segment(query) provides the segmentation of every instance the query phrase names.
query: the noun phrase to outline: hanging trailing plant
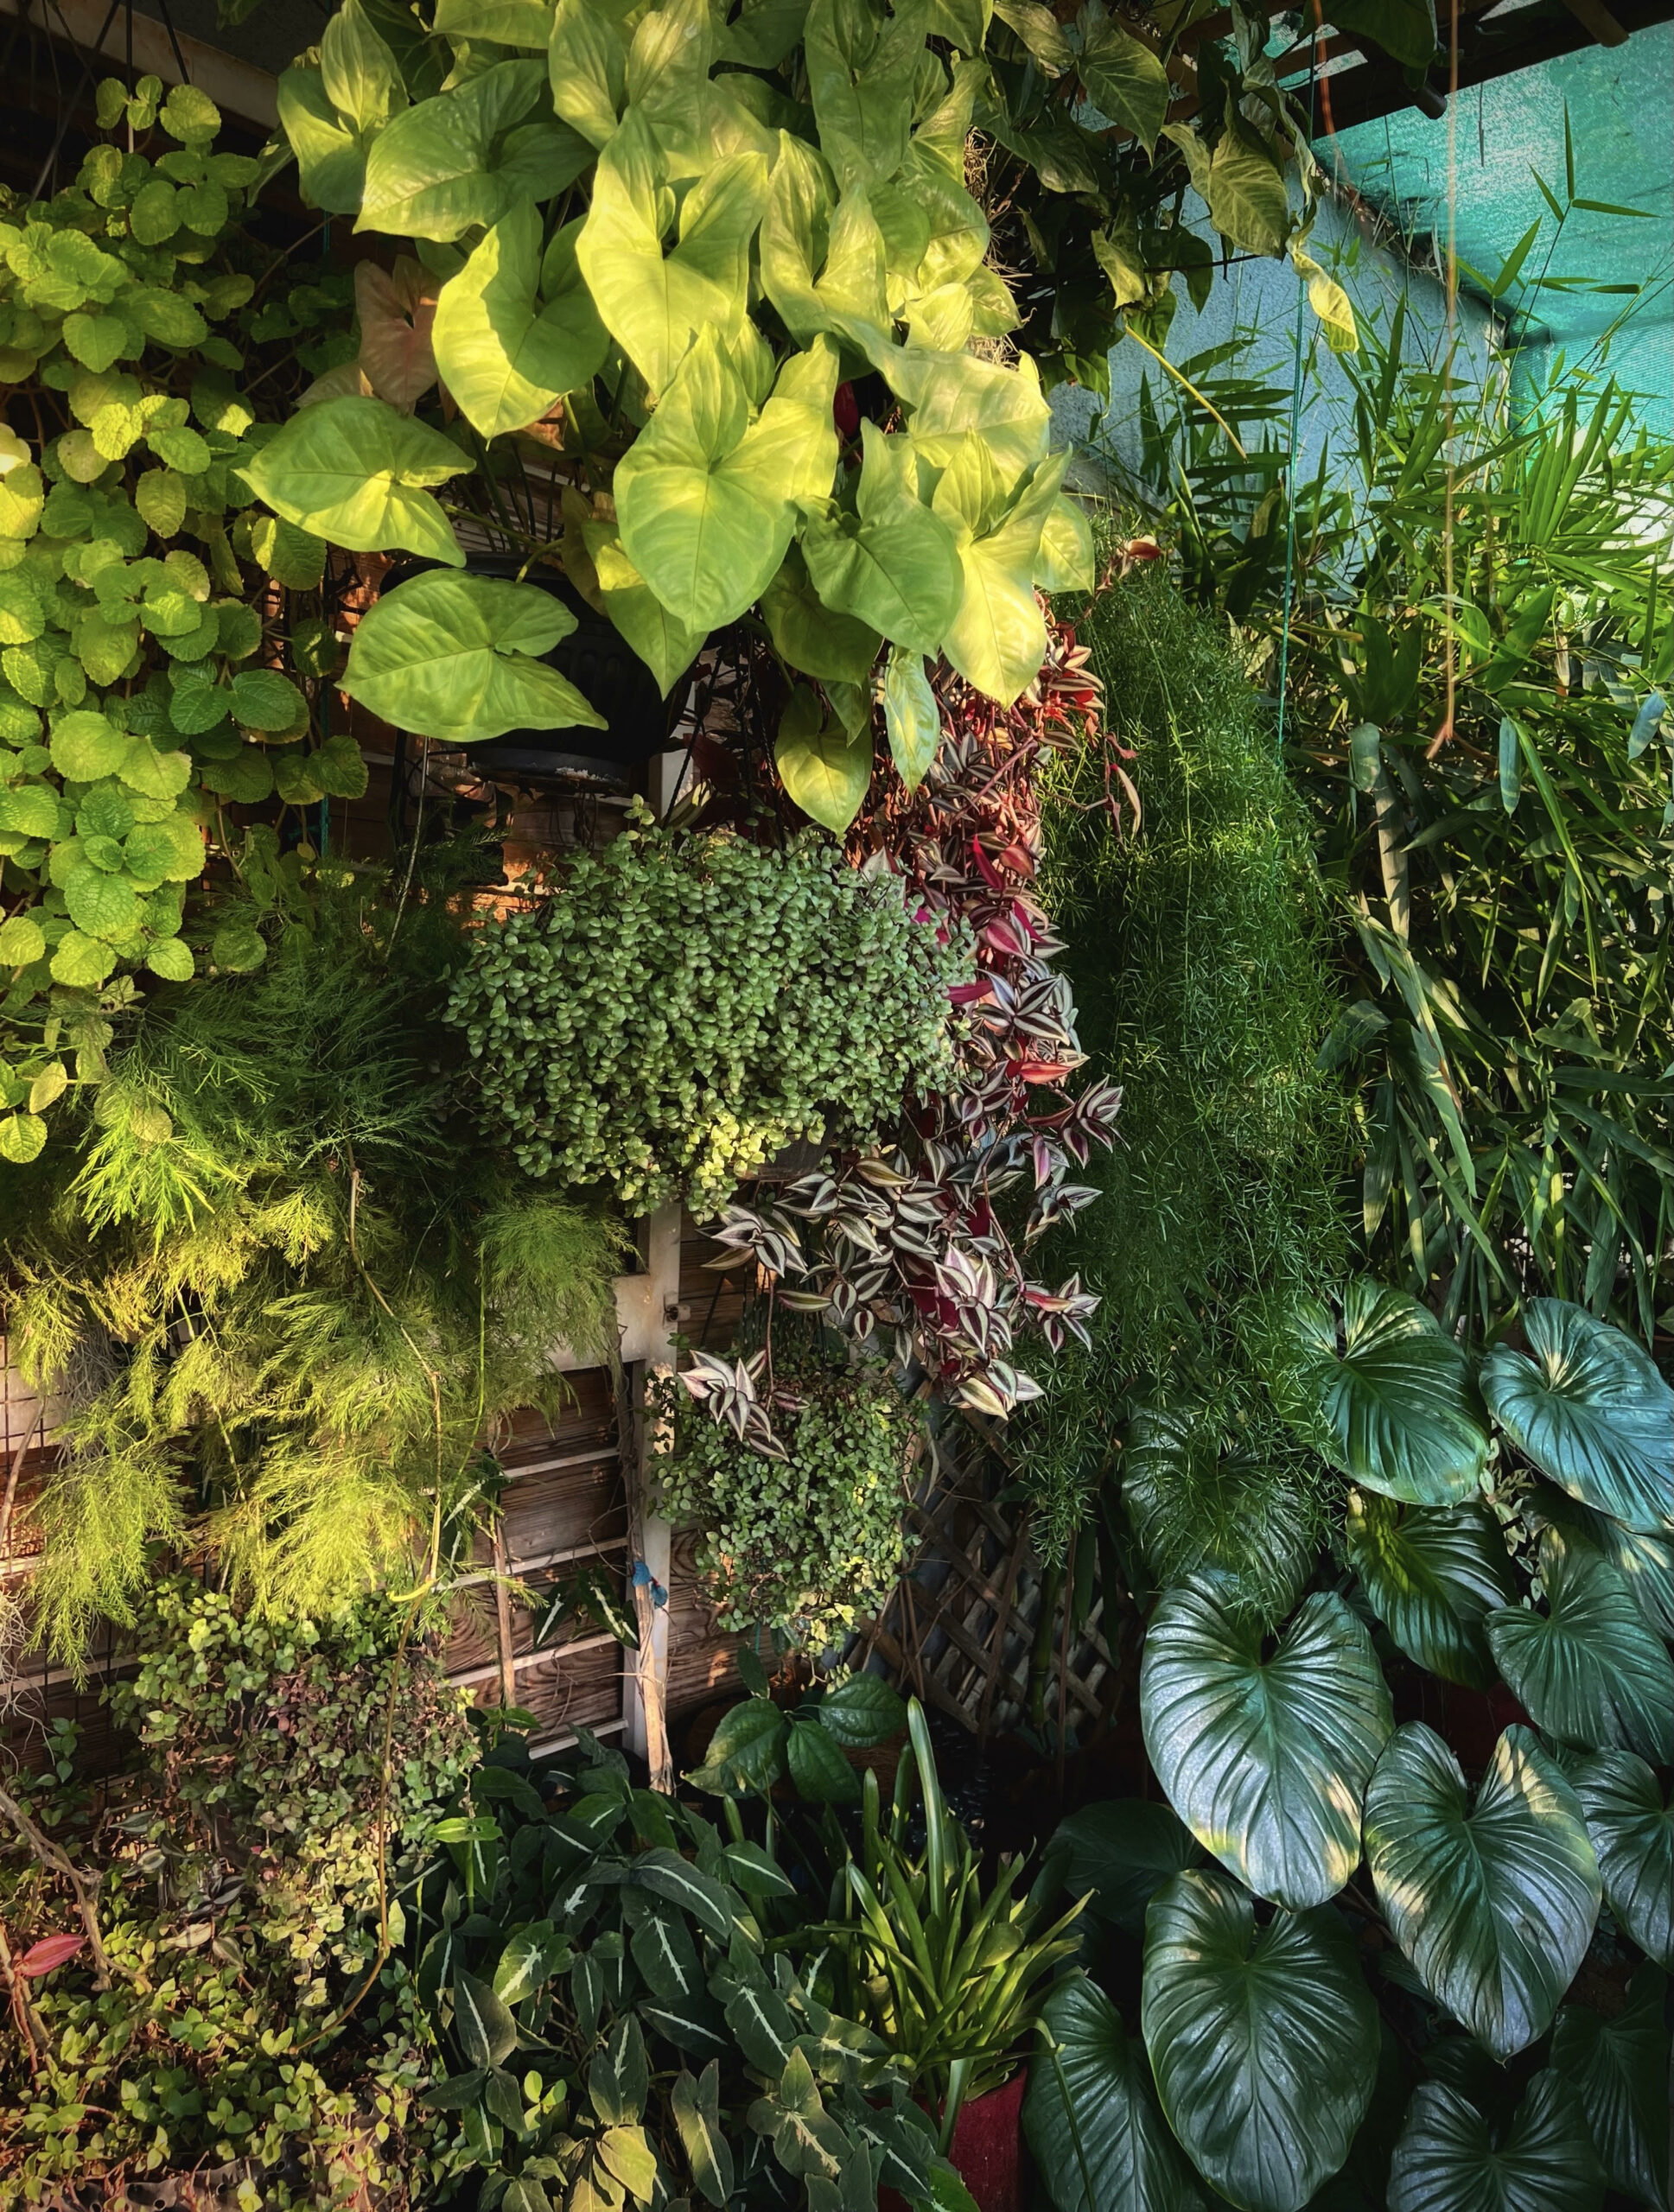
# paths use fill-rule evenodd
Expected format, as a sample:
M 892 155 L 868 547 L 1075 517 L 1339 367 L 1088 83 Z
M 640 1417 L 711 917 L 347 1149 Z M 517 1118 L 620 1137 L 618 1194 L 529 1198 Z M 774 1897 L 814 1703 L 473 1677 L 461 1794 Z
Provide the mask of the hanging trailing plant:
M 236 470 L 259 442 L 245 348 L 264 347 L 268 376 L 293 362 L 299 333 L 332 317 L 332 297 L 277 283 L 258 305 L 255 295 L 283 263 L 246 237 L 244 217 L 261 171 L 255 159 L 214 150 L 220 116 L 202 91 L 143 78 L 134 91 L 107 79 L 96 95 L 102 139 L 54 199 L 0 208 L 0 1159 L 27 1163 L 47 1142 L 48 1110 L 73 1088 L 99 1081 L 116 1016 L 149 977 L 180 982 L 194 973 L 194 950 L 181 932 L 186 899 L 213 847 L 237 853 L 224 805 L 272 797 L 298 807 L 364 791 L 366 772 L 353 741 L 328 734 L 302 687 L 283 671 L 283 599 L 266 584 L 319 585 L 324 546 L 287 525 L 240 513 L 251 500 Z M 332 649 L 321 621 L 290 625 L 292 667 L 317 677 Z M 215 966 L 245 965 L 246 940 L 232 935 L 206 948 Z
M 926 663 L 943 654 L 982 694 L 1009 705 L 1034 680 L 1047 645 L 1036 587 L 1087 582 L 1085 522 L 1060 492 L 1066 455 L 1048 451 L 1048 410 L 1030 359 L 1008 365 L 974 349 L 1015 324 L 1009 289 L 988 260 L 989 225 L 965 187 L 965 148 L 984 72 L 973 56 L 984 27 L 865 0 L 824 0 L 766 26 L 722 24 L 704 0 L 673 0 L 620 23 L 584 5 L 448 4 L 421 45 L 350 1 L 326 28 L 319 67 L 297 67 L 281 79 L 281 115 L 306 196 L 366 232 L 413 241 L 439 283 L 429 343 L 455 415 L 415 389 L 402 406 L 357 390 L 306 406 L 245 467 L 245 480 L 274 516 L 358 551 L 407 551 L 439 565 L 389 590 L 358 628 L 343 688 L 384 718 L 449 744 L 597 721 L 592 705 L 542 659 L 574 619 L 536 586 L 473 575 L 455 524 L 465 519 L 550 568 L 608 617 L 668 693 L 713 632 L 755 613 L 786 676 L 776 755 L 786 791 L 815 819 L 840 829 L 855 815 L 871 775 L 874 678 L 902 771 L 919 773 Z M 888 392 L 874 421 L 835 407 L 840 385 L 873 375 Z

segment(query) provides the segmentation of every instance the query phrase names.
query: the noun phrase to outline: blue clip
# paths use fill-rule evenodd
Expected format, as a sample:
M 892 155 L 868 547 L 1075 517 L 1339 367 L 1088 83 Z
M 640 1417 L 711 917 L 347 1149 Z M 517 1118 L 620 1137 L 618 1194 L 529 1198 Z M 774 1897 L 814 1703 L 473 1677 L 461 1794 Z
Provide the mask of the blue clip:
M 652 1577 L 646 1560 L 640 1560 L 635 1563 L 631 1578 L 631 1586 L 636 1591 L 650 1588 L 654 1608 L 665 1608 L 668 1603 L 668 1593 L 665 1588 Z

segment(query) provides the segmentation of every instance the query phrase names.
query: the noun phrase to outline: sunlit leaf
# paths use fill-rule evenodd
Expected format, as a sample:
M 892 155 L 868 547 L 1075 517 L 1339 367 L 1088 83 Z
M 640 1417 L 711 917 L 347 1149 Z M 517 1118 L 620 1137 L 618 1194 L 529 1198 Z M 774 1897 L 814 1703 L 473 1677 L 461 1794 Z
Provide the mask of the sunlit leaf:
M 1544 1610 L 1511 1605 L 1487 1617 L 1486 1631 L 1496 1661 L 1508 1684 L 1537 1726 L 1561 1741 L 1594 1750 L 1634 1750 L 1661 1764 L 1674 1758 L 1674 1667 L 1664 1643 L 1645 1621 L 1619 1571 L 1591 1548 L 1550 1528 L 1542 1535 L 1539 1559 Z
M 1404 1507 L 1376 1495 L 1351 1491 L 1346 1531 L 1346 1558 L 1360 1579 L 1368 1601 L 1401 1649 L 1416 1663 L 1453 1681 L 1478 1688 L 1490 1688 L 1497 1675 L 1482 1625 L 1486 1615 L 1512 1602 L 1516 1588 L 1504 1538 L 1493 1512 L 1478 1499 L 1448 1508 Z
M 279 518 L 354 551 L 402 549 L 455 565 L 462 565 L 465 556 L 441 507 L 425 488 L 469 471 L 473 464 L 451 440 L 376 398 L 349 397 L 309 408 L 296 415 L 239 473 Z
M 486 438 L 520 428 L 544 416 L 563 393 L 589 384 L 604 362 L 609 341 L 576 261 L 580 218 L 557 232 L 543 256 L 541 213 L 532 201 L 521 201 L 487 232 L 461 269 L 442 289 L 436 311 L 434 339 L 437 367 L 447 387 L 475 429 Z

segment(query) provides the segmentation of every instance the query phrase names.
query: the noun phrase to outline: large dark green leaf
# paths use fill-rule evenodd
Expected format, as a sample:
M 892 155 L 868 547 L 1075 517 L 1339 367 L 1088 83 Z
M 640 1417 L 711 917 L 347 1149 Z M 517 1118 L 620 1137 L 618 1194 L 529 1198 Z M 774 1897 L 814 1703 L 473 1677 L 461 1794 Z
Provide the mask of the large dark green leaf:
M 1331 22 L 1351 37 L 1359 33 L 1409 68 L 1423 69 L 1435 58 L 1438 43 L 1435 12 L 1430 0 L 1337 0 Z
M 1093 1982 L 1079 1974 L 1059 1984 L 1043 2009 L 1040 2044 L 1031 2063 L 1022 2117 L 1024 2131 L 1048 2194 L 1060 2212 L 1114 2212 L 1114 2208 L 1132 2208 L 1132 2212 L 1186 2212 L 1199 2202 L 1190 2170 L 1156 2107 L 1143 2047 L 1126 2035 L 1118 2012 Z
M 1666 2212 L 1668 2202 L 1670 2113 L 1670 2035 L 1663 2022 L 1667 1979 L 1658 1967 L 1644 1964 L 1634 1975 L 1625 2008 L 1607 2019 L 1584 2007 L 1566 2006 L 1557 2018 L 1551 2044 L 1551 2066 L 1575 2092 L 1611 2187 L 1638 2202 Z
M 1365 1855 L 1391 1930 L 1426 1988 L 1502 2061 L 1543 2033 L 1588 1947 L 1601 1895 L 1598 1866 L 1575 1792 L 1530 1731 L 1515 1726 L 1501 1735 L 1473 1808 L 1462 1771 L 1445 1742 L 1422 1722 L 1397 1729 L 1379 1761 L 1365 1797 Z
M 1635 1943 L 1664 1967 L 1674 1970 L 1674 1802 L 1665 1802 L 1652 1768 L 1632 1752 L 1603 1752 L 1571 1768 L 1570 1774 L 1600 1864 L 1605 1897 L 1614 1916 Z
M 1273 1364 L 1271 1390 L 1282 1413 L 1304 1439 L 1357 1483 L 1405 1503 L 1446 1506 L 1473 1494 L 1485 1466 L 1487 1443 L 1466 1356 L 1424 1307 L 1400 1291 L 1359 1280 L 1349 1284 L 1344 1296 L 1341 1341 L 1330 1309 L 1319 1300 L 1300 1299 L 1293 1307 Z
M 1360 1857 L 1360 1807 L 1367 1782 L 1393 1724 L 1389 1695 L 1365 1628 L 1334 1593 L 1310 1595 L 1265 1660 L 1259 1624 L 1231 1609 L 1219 1592 L 1205 1582 L 1167 1592 L 1154 1615 L 1145 1643 L 1141 1685 L 1142 1720 L 1148 1752 L 1171 1802 L 1200 1842 L 1259 1893 L 1299 1910 L 1321 1903 L 1344 1887 Z
M 1064 1854 L 1064 1883 L 1071 1896 L 1092 1896 L 1092 1910 L 1139 1938 L 1143 1935 L 1146 1912 L 1152 1897 L 1181 1870 L 1206 1861 L 1201 1847 L 1168 1805 L 1137 1798 L 1098 1802 L 1066 1817 L 1053 1833 L 1051 1850 Z
M 1486 1504 L 1475 1499 L 1442 1509 L 1402 1506 L 1372 1493 L 1351 1493 L 1346 1523 L 1346 1552 L 1370 1602 L 1399 1648 L 1419 1665 L 1453 1681 L 1477 1688 L 1490 1688 L 1497 1676 L 1482 1626 L 1485 1615 L 1510 1603 L 1517 1589 L 1499 1525 Z
M 1505 1680 L 1537 1726 L 1550 1735 L 1588 1749 L 1634 1749 L 1662 1763 L 1674 1757 L 1674 1662 L 1640 1611 L 1624 1580 L 1607 1560 L 1551 1528 L 1541 1536 L 1540 1572 L 1547 1605 L 1544 1613 L 1512 1606 L 1488 1617 L 1488 1641 Z
M 1439 2082 L 1425 2083 L 1416 2092 L 1391 2164 L 1387 2212 L 1592 2212 L 1602 2197 L 1602 2177 L 1574 2097 L 1553 2069 L 1537 2074 L 1504 2136 L 1459 2092 Z
M 1481 1383 L 1489 1408 L 1519 1450 L 1563 1491 L 1642 1534 L 1674 1530 L 1674 1394 L 1642 1348 L 1621 1331 L 1563 1300 L 1536 1300 L 1523 1313 L 1529 1357 L 1503 1344 L 1495 1347 L 1483 1364 Z
M 1295 1915 L 1281 1910 L 1259 1929 L 1249 1894 L 1217 1869 L 1182 1872 L 1153 1902 L 1148 1916 L 1142 2007 L 1143 2033 L 1164 2113 L 1198 2168 L 1241 2212 L 1296 2212 L 1343 2164 L 1373 2091 L 1378 2054 L 1378 2018 L 1344 1922 L 1328 1907 Z
M 1674 1537 L 1632 1531 L 1607 1515 L 1592 1510 L 1544 1483 L 1531 1494 L 1531 1509 L 1538 1525 L 1555 1525 L 1601 1554 L 1621 1574 L 1645 1619 L 1665 1640 L 1674 1642 Z

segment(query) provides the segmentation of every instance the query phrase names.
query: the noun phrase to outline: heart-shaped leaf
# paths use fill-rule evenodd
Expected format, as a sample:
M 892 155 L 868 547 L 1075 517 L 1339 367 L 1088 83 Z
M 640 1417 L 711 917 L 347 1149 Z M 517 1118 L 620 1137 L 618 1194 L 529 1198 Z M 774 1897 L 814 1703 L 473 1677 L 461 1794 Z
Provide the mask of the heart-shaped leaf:
M 911 440 L 888 436 L 869 423 L 862 423 L 863 461 L 856 491 L 856 512 L 846 516 L 832 502 L 812 507 L 805 518 L 801 546 L 811 578 L 824 604 L 853 616 L 907 651 L 935 656 L 961 600 L 962 571 L 952 531 L 920 499 Z
M 280 518 L 352 550 L 404 550 L 455 566 L 463 565 L 464 555 L 439 505 L 424 488 L 469 471 L 473 464 L 450 439 L 374 397 L 348 397 L 303 409 L 238 473 Z
M 1665 1802 L 1654 1773 L 1643 1760 L 1629 1751 L 1604 1751 L 1570 1768 L 1569 1772 L 1600 1865 L 1604 1896 L 1614 1916 L 1634 1942 L 1664 1967 L 1674 1970 L 1674 1801 Z
M 791 1722 L 786 1745 L 786 1759 L 791 1778 L 799 1795 L 810 1802 L 826 1804 L 848 1802 L 860 1796 L 859 1777 L 831 1736 L 814 1720 L 794 1717 Z
M 501 62 L 400 113 L 371 142 L 355 229 L 448 243 L 477 225 L 491 225 L 519 200 L 554 199 L 593 162 L 593 147 L 555 117 L 538 113 L 548 92 L 544 63 L 526 60 Z
M 1465 1354 L 1425 1308 L 1403 1292 L 1359 1280 L 1349 1285 L 1344 1296 L 1341 1343 L 1330 1310 L 1316 1299 L 1297 1300 L 1276 1348 L 1271 1391 L 1283 1415 L 1305 1440 L 1359 1484 L 1403 1502 L 1432 1506 L 1451 1505 L 1475 1491 L 1486 1464 L 1487 1445 Z
M 1658 1967 L 1643 1964 L 1633 1978 L 1626 2005 L 1607 2018 L 1582 2006 L 1567 2006 L 1559 2014 L 1551 2041 L 1551 2067 L 1575 2093 L 1611 2187 L 1635 2202 L 1667 2212 L 1670 2129 L 1670 2035 L 1663 2022 L 1667 1980 Z
M 1416 2091 L 1392 2158 L 1386 2212 L 1594 2212 L 1602 2197 L 1602 2176 L 1576 2101 L 1556 2072 L 1549 2069 L 1534 2076 L 1509 2128 L 1502 2133 L 1456 2089 L 1439 2082 L 1425 2082 Z
M 1066 1817 L 1054 1831 L 1050 1848 L 1053 1856 L 1063 1854 L 1063 1885 L 1073 1897 L 1092 1896 L 1092 1910 L 1139 1938 L 1143 1936 L 1146 1913 L 1152 1897 L 1180 1871 L 1206 1863 L 1201 1847 L 1168 1805 L 1139 1799 L 1115 1799 L 1092 1804 Z
M 1449 1681 L 1486 1690 L 1497 1675 L 1482 1625 L 1486 1615 L 1511 1603 L 1517 1588 L 1499 1525 L 1484 1503 L 1471 1499 L 1450 1508 L 1404 1507 L 1373 1493 L 1354 1492 L 1350 1497 L 1346 1534 L 1346 1552 L 1371 1604 L 1398 1647 L 1419 1665 Z
M 1502 2062 L 1535 2040 L 1547 2027 L 1590 1942 L 1601 1893 L 1598 1866 L 1575 1791 L 1530 1731 L 1518 1726 L 1502 1733 L 1473 1808 L 1461 1768 L 1445 1742 L 1422 1722 L 1397 1729 L 1379 1761 L 1365 1797 L 1365 1847 L 1376 1891 L 1391 1932 L 1427 1989 Z
M 556 597 L 535 586 L 431 570 L 413 578 L 382 596 L 357 627 L 341 683 L 343 691 L 396 727 L 456 746 L 491 739 L 512 730 L 607 726 L 571 683 L 539 658 L 574 628 L 575 619 Z
M 1512 1605 L 1487 1618 L 1488 1641 L 1505 1679 L 1537 1726 L 1563 1741 L 1593 1750 L 1614 1748 L 1638 1751 L 1661 1764 L 1674 1758 L 1674 1668 L 1666 1648 L 1645 1621 L 1621 1575 L 1600 1554 L 1550 1528 L 1541 1538 L 1540 1573 L 1546 1602 L 1544 1612 Z
M 1040 2045 L 1031 2064 L 1022 2116 L 1024 2132 L 1049 2196 L 1060 2212 L 1104 2212 L 1115 2206 L 1144 2207 L 1146 2212 L 1191 2212 L 1199 2201 L 1191 2171 L 1157 2109 L 1143 2046 L 1125 2035 L 1120 2015 L 1096 1984 L 1081 1974 L 1059 1983 L 1042 2009 Z
M 1492 1351 L 1482 1366 L 1481 1388 L 1492 1412 L 1521 1452 L 1563 1491 L 1635 1530 L 1650 1535 L 1674 1530 L 1674 1394 L 1643 1349 L 1623 1332 L 1565 1301 L 1536 1299 L 1523 1310 L 1529 1355 L 1502 1344 Z
M 775 746 L 775 762 L 787 794 L 812 819 L 841 836 L 864 803 L 873 772 L 873 747 L 870 728 L 851 734 L 838 720 L 826 715 L 817 696 L 805 686 L 798 686 L 784 710 Z
M 697 1788 L 720 1795 L 735 1795 L 754 1790 L 767 1791 L 784 1772 L 785 1717 L 768 1698 L 752 1696 L 724 1713 L 711 1738 L 705 1764 L 686 1777 Z
M 1097 18 L 1079 60 L 1079 72 L 1088 97 L 1101 113 L 1131 133 L 1150 154 L 1165 118 L 1171 92 L 1168 74 L 1157 54 L 1109 17 Z
M 1200 1841 L 1259 1893 L 1298 1910 L 1322 1903 L 1343 1888 L 1360 1858 L 1360 1807 L 1367 1783 L 1394 1723 L 1390 1698 L 1366 1629 L 1333 1592 L 1310 1595 L 1265 1660 L 1259 1623 L 1231 1609 L 1221 1593 L 1205 1581 L 1168 1592 L 1153 1617 L 1145 1642 L 1141 1682 L 1142 1720 L 1148 1752 L 1170 1802 Z
M 475 429 L 487 438 L 540 420 L 563 394 L 589 384 L 603 363 L 609 344 L 576 261 L 580 219 L 559 230 L 543 255 L 541 213 L 531 200 L 517 204 L 483 236 L 463 266 L 442 288 L 435 311 L 434 341 L 436 365 L 445 385 Z
M 1173 2130 L 1204 2176 L 1242 2212 L 1296 2212 L 1343 2164 L 1373 2091 L 1379 2043 L 1378 2016 L 1345 1922 L 1327 1907 L 1298 1915 L 1281 1910 L 1258 1929 L 1249 1895 L 1216 1869 L 1182 1872 L 1153 1902 L 1148 1915 L 1142 2007 L 1143 2033 L 1163 2110 Z

